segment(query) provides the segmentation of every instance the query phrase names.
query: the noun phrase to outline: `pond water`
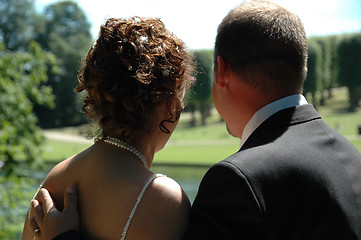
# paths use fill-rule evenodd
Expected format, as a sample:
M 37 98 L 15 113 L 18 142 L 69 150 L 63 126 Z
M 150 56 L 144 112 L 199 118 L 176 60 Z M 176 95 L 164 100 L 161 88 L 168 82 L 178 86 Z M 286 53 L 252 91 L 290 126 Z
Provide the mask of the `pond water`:
M 188 196 L 191 202 L 193 202 L 198 190 L 198 188 L 202 178 L 210 166 L 204 166 L 182 165 L 160 165 L 154 164 L 151 168 L 152 171 L 156 173 L 160 173 L 164 174 L 178 182 L 181 186 Z

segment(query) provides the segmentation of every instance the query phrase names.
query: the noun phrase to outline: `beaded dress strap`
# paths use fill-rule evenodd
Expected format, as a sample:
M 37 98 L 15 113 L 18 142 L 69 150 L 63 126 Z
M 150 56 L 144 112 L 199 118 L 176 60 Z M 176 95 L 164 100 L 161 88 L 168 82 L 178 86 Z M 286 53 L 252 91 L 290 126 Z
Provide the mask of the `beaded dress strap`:
M 128 229 L 136 211 L 138 206 L 139 205 L 142 198 L 145 192 L 153 180 L 158 177 L 162 177 L 166 175 L 158 174 L 156 174 L 154 175 L 148 179 L 139 195 L 138 194 L 137 200 L 130 214 L 122 233 L 121 240 L 124 240 L 126 236 Z

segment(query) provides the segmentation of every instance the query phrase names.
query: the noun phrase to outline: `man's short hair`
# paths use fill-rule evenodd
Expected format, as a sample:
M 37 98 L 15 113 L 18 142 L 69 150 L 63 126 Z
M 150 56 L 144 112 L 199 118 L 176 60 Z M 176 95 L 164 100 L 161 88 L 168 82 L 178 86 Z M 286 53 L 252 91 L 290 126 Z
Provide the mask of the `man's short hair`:
M 240 5 L 229 12 L 218 28 L 215 46 L 215 66 L 216 64 L 216 58 L 221 55 L 234 71 L 241 74 L 242 78 L 252 86 L 260 88 L 261 90 L 274 89 L 301 89 L 306 76 L 307 70 L 307 40 L 303 25 L 298 16 L 278 5 L 266 0 L 255 0 L 244 2 Z

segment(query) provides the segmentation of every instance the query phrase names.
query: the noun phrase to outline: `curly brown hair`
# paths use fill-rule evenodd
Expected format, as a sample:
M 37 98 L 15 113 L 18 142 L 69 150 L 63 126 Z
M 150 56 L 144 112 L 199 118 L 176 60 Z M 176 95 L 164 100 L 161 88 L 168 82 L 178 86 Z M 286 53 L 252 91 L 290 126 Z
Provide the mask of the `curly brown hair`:
M 166 104 L 170 117 L 159 122 L 159 128 L 166 133 L 171 133 L 165 126 L 164 122 L 175 122 L 183 109 L 183 101 L 184 91 L 188 89 L 194 81 L 194 64 L 192 55 L 187 51 L 183 42 L 167 30 L 161 20 L 156 18 L 144 18 L 134 17 L 127 19 L 110 18 L 101 26 L 99 37 L 86 56 L 85 65 L 79 73 L 78 78 L 79 85 L 75 89 L 76 93 L 86 90 L 87 94 L 84 100 L 83 109 L 90 118 L 99 122 L 100 130 L 97 137 L 109 136 L 117 130 L 122 132 L 122 138 L 130 137 L 135 131 L 142 131 L 150 127 L 148 123 L 157 106 Z M 176 115 L 171 108 L 171 101 L 174 97 L 177 104 Z

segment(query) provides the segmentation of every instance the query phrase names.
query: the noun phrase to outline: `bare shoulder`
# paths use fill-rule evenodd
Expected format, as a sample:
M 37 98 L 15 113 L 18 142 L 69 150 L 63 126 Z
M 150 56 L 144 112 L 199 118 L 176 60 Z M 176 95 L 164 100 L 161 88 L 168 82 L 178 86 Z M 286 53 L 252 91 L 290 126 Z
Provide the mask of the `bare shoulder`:
M 136 236 L 135 239 L 160 239 L 182 239 L 183 236 L 188 225 L 190 208 L 190 203 L 187 196 L 179 184 L 172 179 L 164 176 L 156 178 L 149 187 L 143 198 L 135 217 L 135 221 L 134 226 L 142 226 L 141 231 L 138 230 L 138 233 L 145 233 L 147 236 Z M 135 233 L 133 231 L 129 234 Z
M 44 180 L 42 184 L 43 187 L 48 188 L 47 189 L 56 203 L 56 204 L 61 210 L 63 206 L 63 198 L 65 189 L 69 185 L 76 185 L 79 181 L 79 177 L 84 176 L 81 174 L 79 174 L 79 169 L 82 169 L 82 165 L 84 165 L 82 160 L 88 149 L 83 152 L 62 161 L 53 167 L 48 174 Z
M 71 184 L 72 185 L 77 185 L 78 179 L 81 174 L 77 173 L 83 164 L 81 159 L 85 157 L 84 155 L 87 150 L 84 151 L 84 152 L 72 157 L 62 161 L 53 167 L 48 174 L 42 183 L 42 187 L 47 188 L 53 199 L 57 208 L 61 210 L 63 207 L 64 192 L 66 187 Z M 32 239 L 32 231 L 28 221 L 26 219 L 24 226 L 23 234 L 22 239 Z M 36 193 L 35 198 L 40 201 L 40 197 Z
M 188 212 L 190 208 L 189 200 L 187 196 L 181 187 L 176 181 L 171 178 L 165 176 L 161 176 L 154 179 L 148 190 L 148 194 L 145 196 L 147 201 L 152 204 L 157 204 L 157 211 L 164 211 L 163 214 L 168 214 L 166 213 L 184 215 L 184 212 Z
M 166 176 L 160 176 L 156 178 L 155 178 L 151 186 L 150 187 L 151 191 L 155 194 L 160 194 L 167 197 L 170 200 L 181 203 L 184 201 L 188 201 L 188 198 L 179 184 L 174 180 L 173 179 Z
M 58 203 L 57 206 L 62 208 L 62 204 L 60 200 L 61 199 L 63 199 L 63 194 L 65 189 L 67 185 L 72 184 L 74 183 L 72 178 L 69 174 L 67 170 L 72 161 L 74 157 L 72 157 L 65 160 L 64 160 L 53 167 L 48 174 L 44 180 L 42 184 L 42 187 L 46 188 L 49 192 L 56 203 Z M 36 194 L 35 198 L 39 200 L 39 198 Z

